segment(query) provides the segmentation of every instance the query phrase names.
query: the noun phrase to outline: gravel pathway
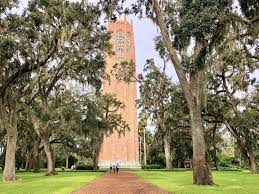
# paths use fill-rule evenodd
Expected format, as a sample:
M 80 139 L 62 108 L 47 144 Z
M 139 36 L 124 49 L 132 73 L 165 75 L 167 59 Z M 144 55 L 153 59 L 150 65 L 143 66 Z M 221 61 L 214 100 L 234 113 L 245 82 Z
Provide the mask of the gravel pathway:
M 111 173 L 107 173 L 104 175 L 96 179 L 96 180 L 82 188 L 71 193 L 74 194 L 168 194 L 167 192 L 163 191 L 159 188 L 149 183 L 147 183 L 142 180 L 136 175 L 134 173 L 128 172 L 120 172 L 117 174 Z

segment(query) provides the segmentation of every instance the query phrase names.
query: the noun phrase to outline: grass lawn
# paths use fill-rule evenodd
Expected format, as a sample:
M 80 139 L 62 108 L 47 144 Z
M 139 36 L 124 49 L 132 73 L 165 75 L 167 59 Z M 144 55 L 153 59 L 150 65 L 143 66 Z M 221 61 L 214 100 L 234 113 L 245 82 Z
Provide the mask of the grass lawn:
M 222 172 L 213 171 L 213 177 L 216 184 L 215 186 L 197 186 L 192 184 L 192 171 L 136 171 L 135 173 L 139 175 L 144 180 L 158 186 L 166 191 L 171 192 L 175 194 L 259 194 L 259 174 L 255 175 L 249 174 L 249 171 L 220 171 Z
M 44 176 L 44 173 L 19 172 L 17 174 L 18 180 L 13 183 L 8 183 L 0 181 L 0 194 L 67 194 L 85 185 L 93 180 L 97 177 L 103 174 L 102 172 L 61 172 L 56 176 Z M 1 171 L 0 178 L 2 181 L 2 173 Z

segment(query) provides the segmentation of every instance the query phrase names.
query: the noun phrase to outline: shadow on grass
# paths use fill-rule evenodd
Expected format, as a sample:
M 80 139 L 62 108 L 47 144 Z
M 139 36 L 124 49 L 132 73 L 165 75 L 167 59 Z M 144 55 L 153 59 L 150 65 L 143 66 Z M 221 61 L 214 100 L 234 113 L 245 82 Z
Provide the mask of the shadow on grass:
M 184 172 L 193 171 L 193 169 L 178 168 L 174 168 L 172 169 L 141 169 L 141 171 L 148 171 L 163 172 Z M 213 169 L 211 170 L 217 172 L 232 171 L 236 171 L 241 172 L 245 170 L 248 170 L 246 169 L 233 169 L 227 168 L 223 168 L 219 171 L 215 169 Z
M 65 173 L 71 172 L 72 173 L 83 172 L 81 173 L 86 172 L 107 172 L 107 170 L 103 169 L 99 169 L 101 170 L 56 170 L 56 172 L 60 173 L 64 172 Z M 34 171 L 18 170 L 16 170 L 16 173 L 36 173 L 34 174 L 41 173 L 46 173 L 47 171 L 43 169 L 39 170 L 34 172 Z M 2 171 L 0 171 L 0 174 L 4 172 Z

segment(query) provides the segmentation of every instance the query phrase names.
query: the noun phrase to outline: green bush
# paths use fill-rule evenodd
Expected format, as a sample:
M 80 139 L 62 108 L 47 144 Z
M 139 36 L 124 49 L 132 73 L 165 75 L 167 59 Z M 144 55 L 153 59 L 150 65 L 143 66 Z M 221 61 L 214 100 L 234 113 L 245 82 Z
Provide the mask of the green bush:
M 231 163 L 231 161 L 227 160 L 221 160 L 220 162 L 220 166 L 223 167 L 230 167 Z
M 222 155 L 221 158 L 220 162 L 220 166 L 224 168 L 235 168 L 239 167 L 239 160 L 238 162 L 235 158 L 224 155 Z
M 164 167 L 162 165 L 158 164 L 151 164 L 153 165 L 148 165 L 140 167 L 143 169 L 163 169 Z
M 78 170 L 94 170 L 94 167 L 91 165 L 85 165 L 84 163 L 80 163 L 78 164 L 77 164 L 75 169 Z

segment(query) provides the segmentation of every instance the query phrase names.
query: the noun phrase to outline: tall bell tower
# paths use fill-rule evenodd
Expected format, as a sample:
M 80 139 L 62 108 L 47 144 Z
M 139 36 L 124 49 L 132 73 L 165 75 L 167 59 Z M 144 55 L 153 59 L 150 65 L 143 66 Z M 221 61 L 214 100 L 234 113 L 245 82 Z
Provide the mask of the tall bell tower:
M 136 82 L 127 82 L 120 80 L 116 79 L 115 75 L 110 75 L 110 82 L 107 80 L 104 81 L 103 86 L 103 92 L 104 94 L 108 93 L 113 94 L 125 105 L 124 109 L 120 111 L 125 122 L 126 121 L 130 128 L 130 131 L 126 131 L 124 136 L 123 134 L 119 136 L 117 132 L 115 132 L 108 137 L 105 137 L 100 151 L 99 158 L 99 167 L 103 168 L 107 168 L 112 164 L 119 162 L 122 168 L 135 168 L 140 167 L 139 158 L 138 126 L 137 115 L 137 107 L 136 103 L 137 97 L 137 89 Z M 105 69 L 106 73 L 110 73 L 113 67 L 113 65 L 122 61 L 128 61 L 132 60 L 134 63 L 136 62 L 135 51 L 134 35 L 132 21 L 130 24 L 125 18 L 124 20 L 120 20 L 108 23 L 108 30 L 112 33 L 111 41 L 115 55 L 107 56 L 106 59 L 106 65 Z

